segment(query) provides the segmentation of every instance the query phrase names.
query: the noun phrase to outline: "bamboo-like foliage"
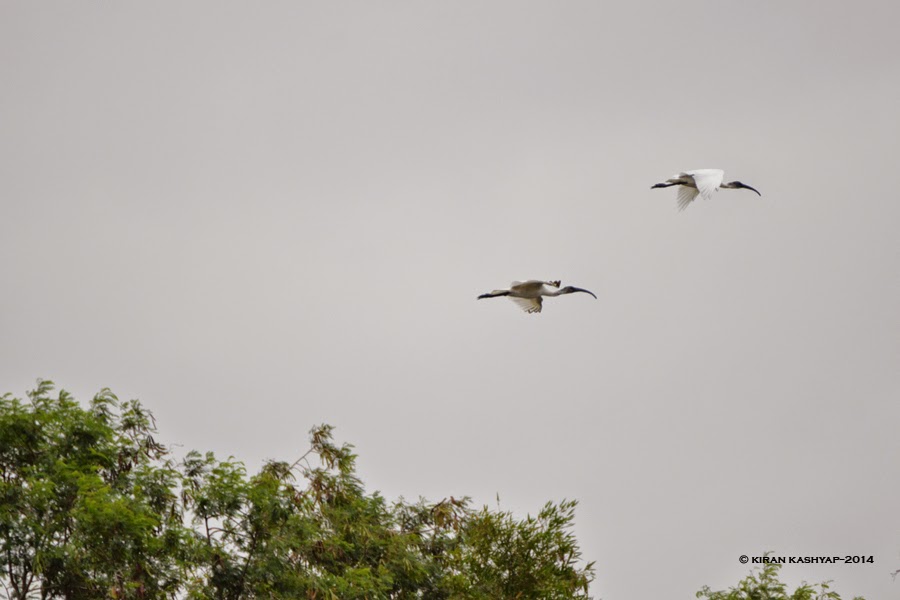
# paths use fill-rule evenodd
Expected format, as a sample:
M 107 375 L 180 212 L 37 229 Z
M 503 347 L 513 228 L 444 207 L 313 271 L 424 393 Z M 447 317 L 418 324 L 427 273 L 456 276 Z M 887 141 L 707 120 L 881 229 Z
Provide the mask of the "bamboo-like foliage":
M 212 453 L 189 452 L 180 460 L 156 440 L 156 422 L 138 401 L 121 402 L 112 392 L 103 389 L 84 409 L 64 390 L 53 396 L 53 383 L 41 380 L 25 401 L 6 395 L 0 397 L 0 594 L 7 599 L 169 598 L 222 599 L 269 598 L 348 599 L 588 598 L 588 585 L 594 575 L 593 563 L 583 564 L 572 530 L 575 502 L 548 503 L 536 516 L 517 519 L 511 513 L 473 508 L 468 498 L 388 502 L 377 493 L 367 493 L 356 473 L 353 446 L 335 444 L 330 425 L 312 428 L 308 451 L 294 461 L 270 462 L 252 476 L 237 459 L 218 460 Z

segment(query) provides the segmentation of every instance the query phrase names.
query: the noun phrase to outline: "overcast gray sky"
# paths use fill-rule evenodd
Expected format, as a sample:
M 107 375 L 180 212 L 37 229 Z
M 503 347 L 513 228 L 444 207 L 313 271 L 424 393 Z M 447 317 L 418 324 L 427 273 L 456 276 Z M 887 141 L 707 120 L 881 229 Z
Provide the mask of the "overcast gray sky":
M 358 449 L 364 482 L 391 498 L 466 496 L 524 514 L 551 500 L 578 498 L 577 533 L 587 559 L 598 560 L 593 594 L 606 600 L 689 598 L 703 585 L 725 588 L 749 572 L 738 555 L 875 555 L 875 565 L 785 566 L 786 581 L 833 579 L 840 594 L 900 599 L 889 573 L 900 567 L 900 256 L 897 178 L 900 161 L 900 10 L 896 2 L 249 2 L 204 2 L 1 2 L 0 13 L 0 391 L 23 395 L 37 377 L 49 377 L 85 401 L 103 386 L 148 405 L 170 443 L 241 458 L 254 468 L 267 458 L 287 459 L 304 451 L 310 426 L 326 421 Z M 649 189 L 680 169 L 719 168 L 763 193 L 727 189 L 678 213 L 674 190 Z M 475 302 L 477 294 L 528 278 L 556 279 L 597 292 L 548 299 L 541 315 L 526 315 L 505 299 Z

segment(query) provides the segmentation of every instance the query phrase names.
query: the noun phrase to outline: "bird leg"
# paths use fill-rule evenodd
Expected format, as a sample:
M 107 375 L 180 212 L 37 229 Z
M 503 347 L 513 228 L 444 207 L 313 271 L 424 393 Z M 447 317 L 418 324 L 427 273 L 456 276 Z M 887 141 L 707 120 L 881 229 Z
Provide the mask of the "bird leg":
M 491 298 L 496 297 L 507 296 L 511 295 L 509 290 L 495 290 L 491 292 L 483 294 L 478 296 L 477 299 Z

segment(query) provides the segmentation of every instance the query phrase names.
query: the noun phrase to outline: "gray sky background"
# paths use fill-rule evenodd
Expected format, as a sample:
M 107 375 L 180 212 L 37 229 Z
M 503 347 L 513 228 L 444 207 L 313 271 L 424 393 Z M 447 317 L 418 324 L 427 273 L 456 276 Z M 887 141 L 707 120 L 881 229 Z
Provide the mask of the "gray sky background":
M 244 2 L 2 2 L 0 11 L 0 390 L 22 396 L 38 376 L 51 378 L 84 401 L 104 385 L 153 409 L 167 441 L 244 459 L 253 469 L 264 459 L 298 456 L 311 426 L 326 421 L 358 449 L 364 482 L 391 498 L 466 496 L 525 515 L 549 500 L 578 498 L 577 536 L 599 573 L 592 593 L 607 600 L 691 597 L 703 585 L 725 588 L 749 572 L 738 555 L 875 555 L 875 565 L 785 566 L 786 581 L 833 579 L 840 594 L 900 598 L 889 573 L 900 567 L 900 257 L 897 177 L 900 164 L 900 10 L 896 2 Z M 718 167 L 763 193 L 727 190 L 677 213 L 674 190 L 648 189 L 678 170 Z M 597 292 L 547 300 L 542 315 L 526 315 L 505 299 L 475 302 L 477 294 L 526 278 L 556 279 Z

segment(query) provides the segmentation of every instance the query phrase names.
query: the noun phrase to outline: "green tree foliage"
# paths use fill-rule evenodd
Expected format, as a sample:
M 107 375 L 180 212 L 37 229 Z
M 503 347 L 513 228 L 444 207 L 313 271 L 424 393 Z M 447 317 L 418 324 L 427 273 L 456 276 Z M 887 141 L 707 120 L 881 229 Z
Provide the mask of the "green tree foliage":
M 178 550 L 185 535 L 175 492 L 179 474 L 165 458 L 166 450 L 153 439 L 153 419 L 136 401 L 121 403 L 107 389 L 98 394 L 85 411 L 64 390 L 51 399 L 52 384 L 42 380 L 24 403 L 5 394 L 0 400 L 0 557 L 8 598 L 23 599 L 38 595 L 42 598 L 165 597 L 178 587 Z
M 485 599 L 514 598 L 525 600 L 558 600 L 574 598 L 588 598 L 588 579 L 578 567 L 581 557 L 576 540 L 570 530 L 576 502 L 564 501 L 558 505 L 547 503 L 537 516 L 518 521 L 509 513 L 492 512 L 485 508 L 469 516 L 462 528 L 462 538 L 465 542 L 452 556 L 453 571 L 461 575 L 453 580 L 461 597 Z M 585 569 L 592 570 L 594 564 L 589 562 Z
M 270 462 L 250 477 L 241 462 L 192 451 L 178 461 L 155 438 L 154 418 L 137 401 L 121 402 L 107 389 L 100 392 L 85 410 L 64 391 L 52 397 L 53 383 L 41 381 L 25 402 L 8 395 L 0 396 L 0 574 L 5 598 L 149 598 L 236 599 L 240 598 L 377 599 L 588 598 L 588 584 L 593 578 L 593 563 L 583 564 L 572 530 L 575 502 L 549 503 L 535 516 L 519 520 L 509 513 L 471 508 L 468 498 L 390 503 L 378 494 L 367 494 L 356 474 L 352 446 L 334 444 L 331 426 L 313 428 L 308 452 L 294 462 Z
M 753 571 L 735 587 L 725 591 L 712 591 L 706 586 L 696 593 L 696 597 L 708 600 L 841 600 L 840 594 L 830 590 L 828 581 L 812 585 L 805 583 L 789 594 L 786 585 L 777 578 L 782 565 L 777 563 L 766 563 L 762 568 Z M 859 596 L 853 600 L 865 600 Z

